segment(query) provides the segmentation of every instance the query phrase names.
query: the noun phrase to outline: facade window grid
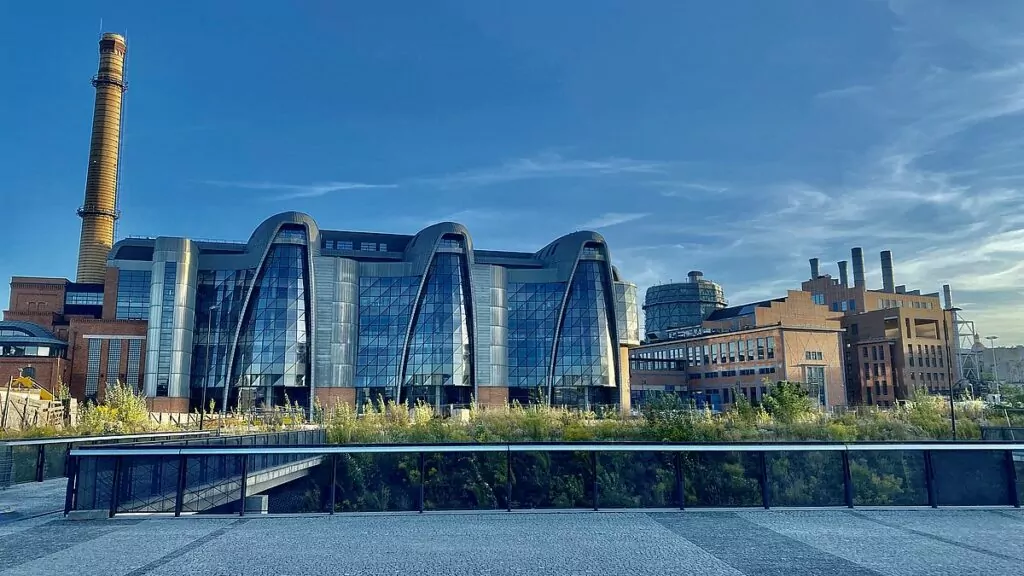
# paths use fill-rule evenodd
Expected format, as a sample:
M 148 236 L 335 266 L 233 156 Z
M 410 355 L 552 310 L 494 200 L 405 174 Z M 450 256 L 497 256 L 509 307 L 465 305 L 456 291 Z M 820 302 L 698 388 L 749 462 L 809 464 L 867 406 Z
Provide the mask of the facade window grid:
M 88 397 L 94 397 L 98 391 L 102 341 L 98 339 L 88 339 L 88 358 L 85 389 L 85 395 Z
M 305 230 L 281 230 L 277 238 L 287 231 L 289 240 L 301 240 L 298 244 L 285 243 L 273 245 L 259 274 L 240 328 L 230 383 L 246 391 L 245 403 L 279 405 L 284 402 L 287 388 L 294 388 L 287 400 L 305 404 L 303 393 L 308 391 L 307 382 L 309 363 L 308 333 L 309 295 Z
M 122 344 L 122 340 L 110 340 L 108 344 L 108 348 L 106 374 L 105 384 L 108 387 L 119 381 L 119 375 Z
M 118 281 L 115 318 L 121 320 L 144 320 L 148 318 L 150 298 L 151 270 L 120 270 L 118 277 Z
M 561 282 L 543 283 L 515 283 L 509 283 L 507 292 L 509 356 L 509 387 L 536 389 L 546 385 L 559 308 L 567 285 Z M 652 357 L 648 351 L 647 358 Z
M 139 379 L 141 360 L 142 340 L 128 340 L 127 363 L 127 371 L 126 384 L 135 390 L 139 390 Z
M 167 396 L 170 376 L 170 357 L 172 353 L 173 323 L 173 316 L 175 305 L 176 268 L 177 262 L 165 262 L 163 290 L 160 310 L 159 353 L 157 364 L 156 396 Z
M 554 361 L 553 404 L 583 405 L 588 406 L 593 403 L 606 404 L 610 401 L 609 387 L 614 385 L 614 351 L 611 335 L 610 317 L 607 302 L 606 286 L 611 285 L 603 263 L 596 261 L 580 261 L 573 276 L 557 345 L 557 355 Z
M 89 292 L 69 291 L 65 293 L 65 304 L 70 305 L 97 305 L 102 306 L 103 302 L 103 292 Z

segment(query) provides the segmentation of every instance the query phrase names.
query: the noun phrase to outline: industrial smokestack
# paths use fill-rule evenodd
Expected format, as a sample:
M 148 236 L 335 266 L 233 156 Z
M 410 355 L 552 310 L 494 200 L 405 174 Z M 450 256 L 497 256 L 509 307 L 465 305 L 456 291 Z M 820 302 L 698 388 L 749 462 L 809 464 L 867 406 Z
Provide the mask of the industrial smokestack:
M 893 293 L 895 285 L 894 286 L 893 264 L 891 251 L 885 250 L 880 252 L 881 267 L 882 271 L 883 291 L 889 293 Z
M 84 204 L 78 211 L 82 223 L 76 281 L 88 283 L 103 283 L 107 257 L 113 243 L 114 223 L 118 217 L 117 206 L 117 188 L 118 182 L 122 100 L 126 85 L 124 81 L 124 68 L 126 45 L 124 37 L 118 34 L 104 33 L 99 42 L 100 55 L 98 71 L 92 82 L 96 92 Z
M 840 278 L 840 282 L 841 286 L 845 288 L 848 287 L 848 280 L 847 261 L 839 261 L 838 263 Z
M 811 276 L 812 281 L 813 280 L 819 277 L 819 258 L 811 258 L 809 261 L 810 264 Z
M 953 305 L 951 292 L 951 288 L 949 284 L 943 285 L 943 290 L 944 308 L 948 310 L 953 308 Z
M 865 287 L 864 265 L 863 252 L 861 247 L 853 247 L 851 252 L 852 267 L 855 287 Z

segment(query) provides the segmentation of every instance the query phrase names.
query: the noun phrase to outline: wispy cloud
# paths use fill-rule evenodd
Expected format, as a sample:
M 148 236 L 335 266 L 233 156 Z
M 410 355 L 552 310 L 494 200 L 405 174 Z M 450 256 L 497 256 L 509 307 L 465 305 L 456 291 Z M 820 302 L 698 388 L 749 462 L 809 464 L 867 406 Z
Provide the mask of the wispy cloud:
M 815 99 L 835 99 L 844 98 L 862 95 L 872 90 L 873 88 L 867 85 L 854 85 L 846 87 L 828 90 L 815 94 Z
M 485 186 L 519 181 L 552 178 L 587 178 L 623 175 L 647 175 L 664 173 L 666 165 L 662 162 L 613 157 L 598 159 L 568 159 L 558 154 L 548 153 L 533 157 L 510 160 L 498 165 L 480 168 L 434 177 L 416 178 L 415 182 L 435 185 L 444 188 L 475 186 Z
M 598 229 L 618 225 L 648 217 L 650 215 L 646 213 L 627 213 L 609 212 L 596 217 L 579 225 L 578 228 L 583 229 Z
M 264 198 L 271 200 L 286 200 L 321 197 L 330 193 L 350 190 L 388 188 L 397 188 L 398 184 L 376 184 L 334 181 L 305 184 L 295 184 L 260 181 L 233 181 L 207 180 L 203 184 L 225 188 L 232 188 L 253 190 L 276 191 L 278 194 L 270 194 Z

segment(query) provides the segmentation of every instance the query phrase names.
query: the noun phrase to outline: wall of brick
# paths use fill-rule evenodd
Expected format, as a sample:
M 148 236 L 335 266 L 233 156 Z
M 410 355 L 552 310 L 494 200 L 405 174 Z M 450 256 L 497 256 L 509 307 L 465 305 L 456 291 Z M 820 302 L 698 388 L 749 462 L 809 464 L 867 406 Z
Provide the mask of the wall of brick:
M 505 407 L 508 403 L 509 393 L 507 387 L 482 386 L 478 388 L 477 404 L 486 407 Z
M 356 400 L 356 392 L 355 388 L 332 387 L 315 388 L 314 394 L 316 399 L 324 409 L 329 409 L 340 404 L 347 404 L 354 407 Z

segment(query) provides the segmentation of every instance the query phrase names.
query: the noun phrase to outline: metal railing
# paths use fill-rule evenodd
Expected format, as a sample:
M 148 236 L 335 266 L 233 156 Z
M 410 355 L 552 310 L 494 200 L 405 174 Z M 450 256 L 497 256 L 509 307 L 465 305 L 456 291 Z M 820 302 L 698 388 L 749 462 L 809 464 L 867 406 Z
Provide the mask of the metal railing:
M 48 479 L 66 477 L 68 470 L 68 456 L 73 447 L 101 444 L 129 442 L 158 442 L 179 441 L 210 436 L 211 432 L 170 432 L 138 434 L 78 437 L 61 437 L 0 441 L 0 488 L 6 488 L 13 484 L 29 482 L 41 482 Z
M 310 456 L 286 451 L 255 455 L 244 460 L 222 457 L 237 450 L 265 449 L 270 446 L 321 445 L 326 441 L 326 432 L 322 429 L 213 437 L 187 440 L 175 446 L 117 445 L 83 447 L 70 450 L 70 471 L 65 500 L 65 514 L 75 510 L 109 510 L 110 517 L 117 513 L 169 513 L 198 512 L 234 501 L 233 494 L 226 493 L 241 482 L 243 489 L 248 477 L 259 472 L 291 465 L 301 460 L 309 460 Z M 240 501 L 246 500 L 242 491 Z
M 155 477 L 151 469 L 162 466 L 176 473 L 175 481 L 141 489 L 169 501 L 166 493 L 174 490 L 174 514 L 203 511 L 200 506 L 183 507 L 182 503 L 209 489 L 209 479 L 190 475 L 197 469 L 218 468 L 221 479 L 233 478 L 231 502 L 244 502 L 253 472 L 282 463 L 321 458 L 300 487 L 270 497 L 271 512 L 278 497 L 286 504 L 275 511 L 292 513 L 349 511 L 506 510 L 550 508 L 654 508 L 727 507 L 999 506 L 1019 507 L 1024 496 L 1024 443 L 942 442 L 900 443 L 661 444 L 589 443 L 326 445 L 139 447 L 98 447 L 74 449 L 71 456 L 80 461 L 79 484 L 86 462 L 104 462 L 109 475 L 101 484 L 108 493 L 84 506 L 69 493 L 66 510 L 95 509 L 98 502 L 109 504 L 110 515 L 127 511 L 171 512 L 166 506 L 150 509 L 126 506 L 124 483 Z M 244 504 L 233 512 L 245 514 Z

